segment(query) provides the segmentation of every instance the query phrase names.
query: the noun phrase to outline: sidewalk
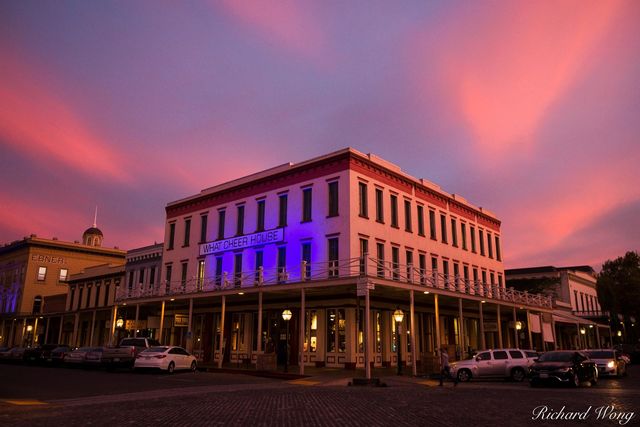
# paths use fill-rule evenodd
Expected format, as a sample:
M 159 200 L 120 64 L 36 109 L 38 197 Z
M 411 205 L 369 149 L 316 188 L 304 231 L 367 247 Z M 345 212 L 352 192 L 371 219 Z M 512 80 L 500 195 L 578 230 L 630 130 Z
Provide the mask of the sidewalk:
M 356 378 L 365 378 L 365 372 L 363 368 L 352 370 L 341 368 L 327 368 L 305 367 L 304 375 L 300 375 L 298 366 L 289 367 L 289 372 L 285 373 L 281 367 L 275 371 L 256 371 L 253 366 L 226 365 L 219 369 L 213 365 L 201 365 L 201 369 L 214 373 L 227 373 L 248 375 L 285 380 L 293 384 L 315 386 L 347 386 Z M 379 379 L 381 383 L 390 386 L 415 385 L 417 384 L 429 387 L 439 387 L 439 379 L 424 375 L 412 376 L 411 367 L 405 367 L 401 375 L 397 375 L 397 367 L 389 368 L 373 368 L 370 377 Z M 452 381 L 446 381 L 443 387 L 453 387 Z

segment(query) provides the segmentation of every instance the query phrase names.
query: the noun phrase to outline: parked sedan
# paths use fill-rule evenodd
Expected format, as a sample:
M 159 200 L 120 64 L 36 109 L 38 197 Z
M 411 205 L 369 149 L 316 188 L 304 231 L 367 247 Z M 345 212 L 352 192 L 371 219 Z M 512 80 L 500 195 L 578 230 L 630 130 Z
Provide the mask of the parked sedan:
M 65 364 L 76 366 L 80 366 L 80 365 L 84 364 L 86 355 L 94 348 L 92 347 L 80 347 L 68 353 L 64 359 Z
M 26 349 L 23 347 L 12 347 L 5 351 L 0 354 L 0 360 L 11 362 L 22 361 L 24 353 Z
M 149 368 L 164 370 L 172 374 L 175 370 L 184 369 L 189 369 L 193 371 L 197 370 L 197 365 L 195 357 L 182 348 L 173 346 L 160 346 L 156 347 L 151 347 L 139 353 L 134 362 L 134 369 Z
M 599 376 L 615 376 L 620 377 L 626 375 L 626 363 L 618 351 L 607 349 L 599 349 L 597 350 L 589 350 L 584 352 L 589 356 L 589 358 L 595 362 L 598 368 Z
M 64 345 L 56 348 L 51 351 L 49 358 L 44 361 L 56 365 L 62 364 L 65 360 L 66 356 L 72 351 L 71 347 Z
M 598 378 L 598 370 L 594 361 L 590 360 L 585 353 L 577 351 L 552 351 L 542 354 L 539 358 L 531 367 L 529 372 L 530 378 L 530 384 L 533 388 L 543 383 L 558 384 L 566 384 L 577 387 L 583 382 L 588 381 L 593 385 L 597 384 Z
M 43 344 L 43 345 L 36 347 L 26 349 L 23 356 L 23 360 L 27 363 L 39 363 L 45 361 L 50 358 L 50 354 L 53 349 L 59 347 L 59 344 Z
M 87 366 L 100 367 L 102 363 L 102 358 L 104 347 L 92 347 L 86 354 L 84 360 L 84 364 Z

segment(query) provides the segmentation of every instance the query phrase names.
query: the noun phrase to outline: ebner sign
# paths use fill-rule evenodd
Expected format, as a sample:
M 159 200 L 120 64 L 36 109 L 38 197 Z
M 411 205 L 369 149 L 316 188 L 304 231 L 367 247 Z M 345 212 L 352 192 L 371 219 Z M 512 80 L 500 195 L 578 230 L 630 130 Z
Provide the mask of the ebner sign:
M 275 229 L 227 239 L 204 243 L 199 246 L 199 254 L 202 256 L 229 250 L 236 250 L 267 244 L 280 242 L 284 241 L 284 228 L 277 228 Z

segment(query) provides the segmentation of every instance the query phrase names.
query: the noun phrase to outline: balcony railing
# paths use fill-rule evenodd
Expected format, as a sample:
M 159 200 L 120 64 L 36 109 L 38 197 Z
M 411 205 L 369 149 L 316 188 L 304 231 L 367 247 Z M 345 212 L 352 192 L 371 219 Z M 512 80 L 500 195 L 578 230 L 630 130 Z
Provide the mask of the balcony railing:
M 422 286 L 425 290 L 438 289 L 500 301 L 531 306 L 552 308 L 552 298 L 548 296 L 519 291 L 512 288 L 507 289 L 495 283 L 486 283 L 463 278 L 459 276 L 447 275 L 435 270 L 420 269 L 412 265 L 405 265 L 363 257 L 316 263 L 301 262 L 299 265 L 287 268 L 279 267 L 234 273 L 223 272 L 223 274 L 211 277 L 193 278 L 183 281 L 164 282 L 153 285 L 135 285 L 131 287 L 121 286 L 117 288 L 116 298 L 118 302 L 130 299 L 180 295 L 236 289 L 240 290 L 248 288 L 303 282 L 317 283 L 346 278 L 380 279 Z

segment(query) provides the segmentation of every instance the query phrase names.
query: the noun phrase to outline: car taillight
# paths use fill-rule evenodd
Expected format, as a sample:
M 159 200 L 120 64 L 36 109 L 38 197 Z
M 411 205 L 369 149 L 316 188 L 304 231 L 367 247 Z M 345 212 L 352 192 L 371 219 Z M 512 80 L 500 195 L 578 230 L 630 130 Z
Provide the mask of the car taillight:
M 155 357 L 153 358 L 162 359 L 166 357 L 166 355 L 162 354 L 160 355 L 153 356 Z

